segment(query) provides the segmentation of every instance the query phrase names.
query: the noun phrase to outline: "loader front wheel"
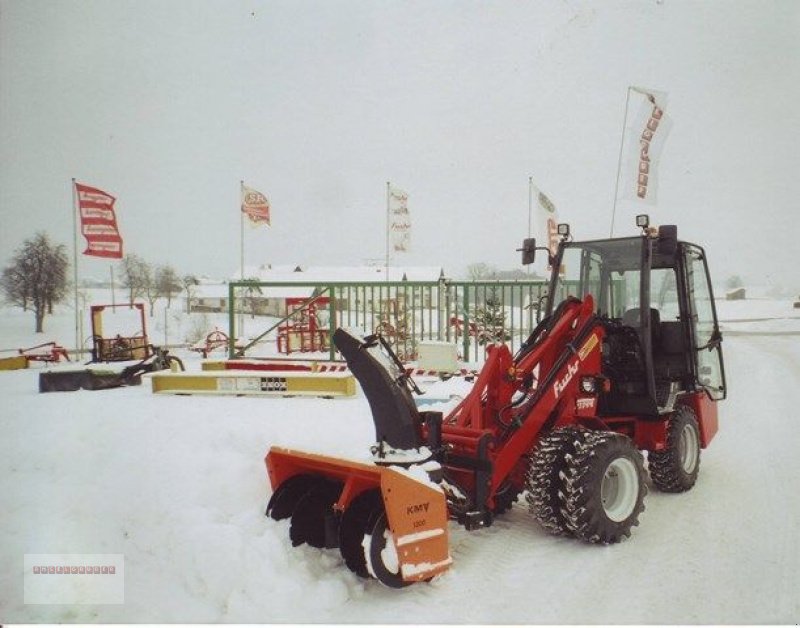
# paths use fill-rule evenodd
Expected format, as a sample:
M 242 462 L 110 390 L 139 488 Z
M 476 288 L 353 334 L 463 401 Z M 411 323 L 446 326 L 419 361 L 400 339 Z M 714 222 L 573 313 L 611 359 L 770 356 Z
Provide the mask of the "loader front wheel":
M 652 451 L 648 453 L 648 460 L 650 475 L 654 485 L 659 491 L 674 493 L 685 492 L 693 487 L 698 476 L 700 460 L 700 435 L 698 423 L 695 413 L 688 406 L 679 406 L 673 413 L 669 420 L 667 428 L 667 447 L 664 451 L 656 452 Z
M 615 543 L 630 535 L 632 526 L 638 525 L 638 517 L 644 509 L 644 500 L 646 489 L 642 455 L 628 437 L 617 433 L 601 431 L 587 433 L 584 446 L 578 449 L 574 455 L 567 458 L 563 488 L 561 495 L 562 511 L 568 529 L 578 538 L 591 543 Z
M 582 446 L 587 431 L 577 427 L 569 426 L 554 430 L 540 440 L 534 449 L 526 476 L 527 500 L 531 514 L 546 531 L 557 536 L 569 535 L 571 533 L 562 510 L 562 501 L 560 495 L 568 458 L 575 455 L 576 449 Z

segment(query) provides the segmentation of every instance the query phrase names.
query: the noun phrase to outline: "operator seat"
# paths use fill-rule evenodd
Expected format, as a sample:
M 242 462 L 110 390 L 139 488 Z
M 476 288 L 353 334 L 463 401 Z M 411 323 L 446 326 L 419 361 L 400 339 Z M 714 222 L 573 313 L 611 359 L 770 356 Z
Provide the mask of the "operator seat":
M 653 308 L 649 308 L 652 352 L 655 353 L 659 350 L 661 342 L 661 333 L 660 314 L 658 310 Z M 642 308 L 633 308 L 626 311 L 623 315 L 622 323 L 624 325 L 636 328 L 639 333 L 640 339 L 642 339 L 642 327 L 641 322 Z

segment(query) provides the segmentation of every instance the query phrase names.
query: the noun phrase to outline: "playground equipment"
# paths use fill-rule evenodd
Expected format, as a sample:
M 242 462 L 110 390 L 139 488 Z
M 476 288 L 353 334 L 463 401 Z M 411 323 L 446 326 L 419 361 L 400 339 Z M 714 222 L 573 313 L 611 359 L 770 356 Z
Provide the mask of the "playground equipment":
M 278 352 L 288 354 L 295 352 L 308 352 L 327 351 L 330 347 L 329 327 L 321 324 L 319 316 L 321 310 L 328 310 L 330 299 L 326 297 L 319 297 L 310 301 L 304 298 L 286 298 L 287 312 L 291 313 L 284 324 L 278 326 L 277 333 L 277 346 Z

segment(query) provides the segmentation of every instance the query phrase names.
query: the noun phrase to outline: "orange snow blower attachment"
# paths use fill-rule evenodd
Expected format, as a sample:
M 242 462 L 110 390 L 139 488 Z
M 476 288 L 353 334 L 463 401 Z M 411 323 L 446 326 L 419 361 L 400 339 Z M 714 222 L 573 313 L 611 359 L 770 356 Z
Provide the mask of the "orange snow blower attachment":
M 405 382 L 405 371 L 400 363 L 396 373 L 391 373 L 370 350 L 377 347 L 378 339 L 360 339 L 339 328 L 332 338 L 363 387 L 371 407 L 377 433 L 372 462 L 358 462 L 273 447 L 265 458 L 273 493 L 266 514 L 276 520 L 291 518 L 290 535 L 293 545 L 305 543 L 320 548 L 339 548 L 348 568 L 363 577 L 372 576 L 390 587 L 400 587 L 422 580 L 427 580 L 447 569 L 452 561 L 448 552 L 448 508 L 445 493 L 439 485 L 442 470 L 429 448 L 423 445 L 423 426 L 434 433 L 441 424 L 441 413 L 418 413 L 405 385 L 398 385 L 398 378 Z
M 363 577 L 373 576 L 390 587 L 400 587 L 422 580 L 427 580 L 447 569 L 452 561 L 448 553 L 447 506 L 443 491 L 427 477 L 425 465 L 408 468 L 362 463 L 273 447 L 265 458 L 273 492 L 266 513 L 276 521 L 291 517 L 290 537 L 294 546 L 304 543 L 321 548 L 339 548 L 348 568 Z

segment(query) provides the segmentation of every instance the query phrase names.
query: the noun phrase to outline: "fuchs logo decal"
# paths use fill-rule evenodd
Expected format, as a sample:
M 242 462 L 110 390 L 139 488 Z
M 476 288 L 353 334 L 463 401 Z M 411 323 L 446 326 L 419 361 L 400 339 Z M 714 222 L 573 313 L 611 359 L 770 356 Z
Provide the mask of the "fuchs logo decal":
M 577 360 L 568 366 L 566 373 L 562 379 L 557 379 L 553 386 L 554 395 L 556 400 L 564 390 L 578 370 L 578 362 Z
M 596 402 L 596 398 L 580 398 L 576 400 L 576 410 L 586 410 L 593 409 Z

